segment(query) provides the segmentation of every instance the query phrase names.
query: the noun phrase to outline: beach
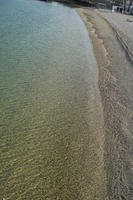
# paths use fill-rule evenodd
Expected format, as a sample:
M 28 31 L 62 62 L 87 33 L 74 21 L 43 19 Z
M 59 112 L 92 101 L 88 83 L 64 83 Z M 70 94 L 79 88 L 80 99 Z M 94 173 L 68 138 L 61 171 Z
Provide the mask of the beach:
M 111 13 L 111 11 L 99 9 L 78 8 L 77 11 L 85 24 L 87 28 L 93 44 L 93 47 L 99 69 L 99 83 L 98 81 L 101 96 L 104 113 L 105 135 L 105 139 L 104 160 L 107 178 L 108 196 L 110 200 L 115 200 L 119 199 L 124 200 L 133 200 L 133 155 L 132 157 L 133 150 L 133 146 L 132 142 L 133 136 L 133 123 L 132 125 L 133 115 L 133 72 L 132 55 L 133 41 L 131 37 L 131 34 L 133 30 L 133 26 L 131 25 L 133 17 L 124 15 L 117 13 Z
M 77 6 L 68 6 L 53 2 L 14 0 L 0 0 L 0 7 L 0 108 L 0 198 L 4 200 L 117 200 L 132 200 L 133 186 L 133 146 L 132 142 L 133 118 L 133 80 L 132 53 L 132 36 L 128 27 L 132 30 L 132 17 L 127 16 L 118 14 L 107 10 L 100 10 L 88 8 L 78 8 L 76 11 Z

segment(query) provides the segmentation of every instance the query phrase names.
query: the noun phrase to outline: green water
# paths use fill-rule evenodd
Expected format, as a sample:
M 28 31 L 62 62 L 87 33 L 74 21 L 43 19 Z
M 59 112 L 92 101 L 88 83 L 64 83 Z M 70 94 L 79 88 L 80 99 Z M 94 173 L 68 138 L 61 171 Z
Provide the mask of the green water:
M 104 199 L 104 189 L 103 173 L 101 167 L 96 164 L 102 160 L 99 154 L 100 148 L 97 139 L 101 133 L 99 127 L 101 116 L 99 102 L 99 95 L 97 87 L 97 68 L 87 30 L 74 9 L 62 6 L 56 3 L 48 3 L 26 0 L 0 0 L 0 199 L 19 200 L 78 200 Z

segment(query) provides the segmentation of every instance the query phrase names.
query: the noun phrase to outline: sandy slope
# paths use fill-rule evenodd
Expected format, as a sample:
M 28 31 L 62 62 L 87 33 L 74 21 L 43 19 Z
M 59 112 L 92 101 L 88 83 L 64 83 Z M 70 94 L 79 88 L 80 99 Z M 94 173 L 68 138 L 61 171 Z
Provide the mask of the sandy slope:
M 112 14 L 111 10 L 106 10 L 100 9 L 96 11 L 107 20 L 110 24 L 118 33 L 126 43 L 127 43 L 128 47 L 132 53 L 133 55 L 133 37 L 132 39 L 133 35 L 133 16 L 131 15 L 125 15 L 117 12 L 113 13 Z
M 106 134 L 105 137 L 105 150 L 104 159 L 107 177 L 108 196 L 110 200 L 133 200 L 133 135 L 133 72 L 133 68 L 131 60 L 128 54 L 121 43 L 118 39 L 115 30 L 117 30 L 112 28 L 107 21 L 107 18 L 112 17 L 106 14 L 106 20 L 104 18 L 105 16 L 100 14 L 97 10 L 93 10 L 81 8 L 77 10 L 82 19 L 88 28 L 89 34 L 92 40 L 94 50 L 99 68 L 99 86 L 101 94 L 104 110 L 104 117 Z M 116 28 L 119 23 L 118 18 L 113 28 Z M 122 39 L 124 39 L 123 35 L 121 34 Z

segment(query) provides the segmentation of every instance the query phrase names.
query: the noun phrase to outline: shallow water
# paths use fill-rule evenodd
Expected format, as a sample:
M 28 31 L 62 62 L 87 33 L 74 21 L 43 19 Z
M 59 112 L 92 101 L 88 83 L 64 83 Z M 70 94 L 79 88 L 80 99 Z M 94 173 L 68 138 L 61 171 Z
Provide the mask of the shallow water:
M 105 189 L 103 163 L 102 138 L 103 134 L 102 129 L 103 123 L 99 92 L 97 88 L 97 78 L 98 72 L 96 62 L 92 51 L 92 47 L 88 35 L 87 30 L 74 9 L 62 6 L 56 3 L 47 3 L 35 1 L 17 0 L 0 0 L 0 164 L 0 198 L 14 200 L 19 199 L 34 200 L 58 200 L 105 199 Z

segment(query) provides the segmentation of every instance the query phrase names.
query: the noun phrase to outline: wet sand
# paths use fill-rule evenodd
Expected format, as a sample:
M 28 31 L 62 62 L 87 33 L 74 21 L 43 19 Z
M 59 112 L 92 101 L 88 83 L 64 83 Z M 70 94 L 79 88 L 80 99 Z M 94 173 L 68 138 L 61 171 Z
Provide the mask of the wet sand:
M 79 8 L 77 11 L 86 25 L 90 36 L 93 43 L 93 47 L 99 68 L 99 86 L 102 99 L 102 103 L 104 112 L 105 134 L 104 162 L 106 167 L 108 198 L 111 200 L 133 200 L 133 145 L 132 141 L 133 137 L 133 100 L 133 69 L 132 62 L 128 54 L 124 48 L 121 42 L 118 38 L 115 31 L 98 11 L 93 9 Z

